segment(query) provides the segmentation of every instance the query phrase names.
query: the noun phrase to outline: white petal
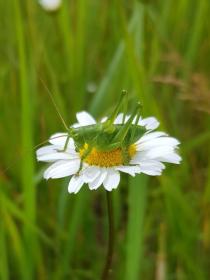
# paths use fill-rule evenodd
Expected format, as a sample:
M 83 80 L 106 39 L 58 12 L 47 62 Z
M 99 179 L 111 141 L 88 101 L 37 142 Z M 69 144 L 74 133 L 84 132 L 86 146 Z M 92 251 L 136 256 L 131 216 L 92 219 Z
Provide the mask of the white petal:
M 73 123 L 75 124 L 71 125 L 71 127 L 76 128 L 83 126 L 78 123 Z
M 170 137 L 161 137 L 147 141 L 145 141 L 142 143 L 136 144 L 137 151 L 142 151 L 157 147 L 163 146 L 167 147 L 168 146 L 173 147 L 173 148 L 180 144 L 180 143 L 176 138 Z
M 121 113 L 119 114 L 118 115 L 115 120 L 114 123 L 115 124 L 122 124 L 123 122 L 123 115 L 125 114 Z M 126 115 L 125 118 L 125 122 L 127 122 L 127 120 L 128 120 L 130 116 L 128 115 Z
M 151 130 L 156 129 L 159 125 L 160 124 L 158 120 L 154 117 L 147 117 L 149 118 L 140 119 L 138 125 L 143 126 L 147 127 L 146 128 L 146 129 Z
M 147 175 L 156 176 L 161 175 L 162 171 L 165 167 L 163 163 L 156 161 L 152 160 L 148 161 L 150 160 L 146 161 L 142 161 L 140 164 L 140 168 L 141 172 L 147 174 Z
M 79 158 L 79 156 L 77 152 L 75 150 L 71 149 L 68 148 L 65 152 L 60 152 L 61 148 L 60 148 L 57 146 L 51 145 L 46 146 L 42 147 L 36 151 L 37 160 L 40 161 L 51 162 L 56 160 L 69 159 L 75 159 Z
M 96 124 L 96 123 L 95 119 L 87 112 L 83 111 L 78 113 L 77 112 L 76 117 L 80 126 L 83 126 Z
M 76 194 L 81 188 L 84 183 L 83 178 L 82 180 L 82 176 L 80 176 L 74 175 L 71 179 L 68 186 L 68 192 L 70 193 L 74 193 Z
M 80 160 L 78 159 L 74 160 L 67 160 L 69 161 L 64 160 L 60 160 L 51 165 L 44 173 L 44 177 L 45 179 L 54 178 L 60 178 L 64 177 L 69 176 L 76 173 L 79 169 L 80 165 Z
M 112 189 L 116 189 L 118 187 L 120 180 L 120 173 L 117 171 L 113 169 L 107 169 L 108 172 L 106 178 L 103 183 L 104 186 L 107 191 L 111 191 Z
M 115 124 L 121 124 L 123 119 L 123 114 L 122 113 L 118 114 L 118 115 L 115 120 L 114 123 Z
M 152 159 L 147 156 L 147 152 L 145 151 L 139 151 L 141 152 L 137 152 L 130 161 L 130 165 L 131 164 L 135 165 L 138 164 L 143 160 L 145 160 Z
M 137 144 L 147 141 L 163 136 L 167 136 L 168 135 L 164 132 L 149 132 L 151 133 L 147 133 L 142 136 L 136 143 Z
M 96 178 L 94 181 L 90 182 L 89 182 L 88 186 L 89 184 L 89 188 L 90 190 L 94 190 L 96 189 L 102 184 L 105 179 L 107 175 L 107 171 L 106 168 L 100 168 L 100 173 Z
M 161 147 L 157 147 L 144 151 L 138 151 L 135 156 L 134 156 L 130 162 L 132 164 L 138 164 L 140 161 L 145 160 L 150 160 L 156 159 L 160 157 L 164 157 L 168 155 L 169 154 L 174 153 L 174 148 L 172 147 L 159 146 Z
M 174 148 L 169 146 L 159 146 L 161 147 L 156 147 L 149 150 L 148 149 L 147 156 L 149 158 L 154 159 L 158 157 L 161 157 L 174 152 Z
M 143 118 L 145 119 L 140 118 L 138 122 L 138 125 L 143 126 L 145 126 L 147 130 L 152 130 L 156 129 L 159 125 L 159 124 L 158 120 L 154 117 L 149 117 L 147 118 Z M 114 122 L 114 124 L 122 124 L 123 120 L 123 113 L 119 113 Z M 126 115 L 125 120 L 126 123 L 127 121 L 130 117 L 130 115 Z M 134 124 L 136 121 L 136 116 L 132 122 Z
M 135 166 L 137 165 L 133 166 L 119 166 L 115 168 L 117 170 L 128 174 L 132 176 L 135 176 L 136 173 L 140 173 L 140 171 L 139 166 Z
M 165 156 L 159 157 L 156 159 L 159 160 L 163 162 L 173 163 L 176 164 L 180 164 L 180 163 L 182 159 L 179 155 L 174 152 L 175 153 L 166 154 Z
M 37 150 L 36 153 L 37 157 L 38 157 L 48 154 L 53 153 L 57 151 L 57 148 L 55 146 L 51 145 L 47 145 L 47 146 L 42 147 Z
M 74 156 L 72 157 L 70 154 L 62 152 L 53 152 L 55 153 L 51 153 L 40 155 L 42 156 L 37 156 L 37 159 L 38 161 L 51 162 L 58 160 L 69 160 L 77 158 L 79 158 Z
M 85 168 L 84 168 L 82 172 L 83 179 L 85 183 L 93 182 L 99 175 L 100 173 L 100 168 L 99 168 L 95 166 L 89 166 Z
M 57 146 L 63 146 L 65 144 L 68 134 L 66 133 L 56 133 L 52 135 L 49 140 L 50 143 Z
M 101 119 L 101 123 L 104 123 L 108 118 L 109 117 L 104 117 Z
M 48 11 L 53 11 L 57 10 L 60 6 L 61 4 L 61 0 L 39 0 L 39 4 L 43 7 L 42 8 Z

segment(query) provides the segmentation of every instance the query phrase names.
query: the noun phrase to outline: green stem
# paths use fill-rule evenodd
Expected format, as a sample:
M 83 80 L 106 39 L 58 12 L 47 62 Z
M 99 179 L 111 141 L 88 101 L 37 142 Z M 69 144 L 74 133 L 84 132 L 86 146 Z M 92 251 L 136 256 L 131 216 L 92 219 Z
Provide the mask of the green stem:
M 113 209 L 112 196 L 111 192 L 106 191 L 107 205 L 108 211 L 109 229 L 109 237 L 108 248 L 107 253 L 106 260 L 101 280 L 105 280 L 109 279 L 110 275 L 112 271 L 112 264 L 114 248 L 114 220 Z

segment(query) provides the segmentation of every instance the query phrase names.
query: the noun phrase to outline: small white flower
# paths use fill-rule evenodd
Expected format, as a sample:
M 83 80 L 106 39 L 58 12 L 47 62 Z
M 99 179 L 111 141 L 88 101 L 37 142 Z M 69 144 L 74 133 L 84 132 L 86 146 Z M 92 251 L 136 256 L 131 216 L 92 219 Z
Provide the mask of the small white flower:
M 42 7 L 44 9 L 47 11 L 56 11 L 61 5 L 62 0 L 39 0 L 39 3 Z
M 84 146 L 78 150 L 73 139 L 70 139 L 64 152 L 64 148 L 67 138 L 67 133 L 59 133 L 52 135 L 49 141 L 50 145 L 41 148 L 37 150 L 37 160 L 52 163 L 44 173 L 44 179 L 72 176 L 68 188 L 69 193 L 77 193 L 81 188 L 84 183 L 88 184 L 90 190 L 97 190 L 102 184 L 107 191 L 118 188 L 120 180 L 120 171 L 128 174 L 132 176 L 142 173 L 153 176 L 160 176 L 165 166 L 163 162 L 179 164 L 182 158 L 176 152 L 177 148 L 180 143 L 177 139 L 170 137 L 165 132 L 153 131 L 159 126 L 159 122 L 153 116 L 145 119 L 140 118 L 137 125 L 144 127 L 146 131 L 135 143 L 127 147 L 127 153 L 130 161 L 125 164 L 123 150 L 119 148 L 108 151 L 100 151 L 93 147 L 86 157 L 82 161 L 82 157 L 88 149 L 88 144 L 84 144 Z M 88 126 L 97 124 L 95 120 L 89 113 L 84 111 L 76 114 L 78 123 L 72 126 L 75 128 Z M 114 124 L 121 124 L 129 119 L 128 115 L 123 121 L 123 114 L 119 114 L 115 119 Z M 105 122 L 105 117 L 101 122 Z

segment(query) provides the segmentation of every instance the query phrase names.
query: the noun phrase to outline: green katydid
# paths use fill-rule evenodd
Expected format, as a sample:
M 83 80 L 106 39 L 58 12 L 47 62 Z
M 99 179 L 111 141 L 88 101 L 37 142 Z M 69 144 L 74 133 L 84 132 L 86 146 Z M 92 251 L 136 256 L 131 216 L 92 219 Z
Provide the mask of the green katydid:
M 112 114 L 108 117 L 106 121 L 97 123 L 92 125 L 88 125 L 83 127 L 75 127 L 73 126 L 67 129 L 67 137 L 63 149 L 59 152 L 65 152 L 68 146 L 70 138 L 73 138 L 77 151 L 83 148 L 86 143 L 88 147 L 85 151 L 82 156 L 81 161 L 84 161 L 86 157 L 90 154 L 93 148 L 97 149 L 99 151 L 106 152 L 114 150 L 119 148 L 122 150 L 125 163 L 129 160 L 128 157 L 128 147 L 137 141 L 146 130 L 142 127 L 137 125 L 140 117 L 140 111 L 141 105 L 138 103 L 130 116 L 127 121 L 121 124 L 114 124 L 114 122 L 126 97 L 127 93 L 126 91 L 123 91 L 120 98 L 118 103 Z M 124 111 L 123 120 L 125 120 L 126 113 Z

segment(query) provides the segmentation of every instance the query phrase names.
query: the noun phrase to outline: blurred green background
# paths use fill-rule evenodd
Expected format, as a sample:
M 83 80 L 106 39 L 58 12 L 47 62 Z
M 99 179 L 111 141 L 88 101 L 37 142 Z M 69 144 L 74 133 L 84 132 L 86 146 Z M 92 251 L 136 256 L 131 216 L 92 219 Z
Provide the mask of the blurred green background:
M 155 115 L 161 122 L 161 129 L 181 140 L 180 152 L 183 158 L 181 166 L 169 165 L 162 176 L 153 178 L 143 175 L 131 179 L 123 175 L 120 187 L 113 192 L 116 234 L 116 242 L 114 260 L 113 279 L 127 280 L 210 279 L 210 155 L 209 151 L 210 131 L 209 115 L 210 111 L 210 87 L 209 83 L 210 65 L 210 40 L 209 27 L 210 1 L 196 0 L 107 1 L 64 0 L 58 12 L 48 13 L 34 0 L 0 0 L 0 138 L 0 279 L 42 280 L 73 279 L 99 279 L 105 260 L 108 230 L 105 192 L 103 188 L 95 192 L 88 190 L 85 185 L 77 195 L 69 195 L 67 191 L 68 180 L 43 180 L 42 175 L 45 165 L 36 163 L 34 146 L 48 138 L 52 134 L 64 129 L 41 80 L 45 83 L 52 93 L 61 113 L 69 125 L 75 122 L 75 113 L 81 110 L 88 110 L 97 118 L 107 114 L 114 106 L 122 89 L 128 89 L 130 100 L 140 100 L 143 105 L 143 116 Z

